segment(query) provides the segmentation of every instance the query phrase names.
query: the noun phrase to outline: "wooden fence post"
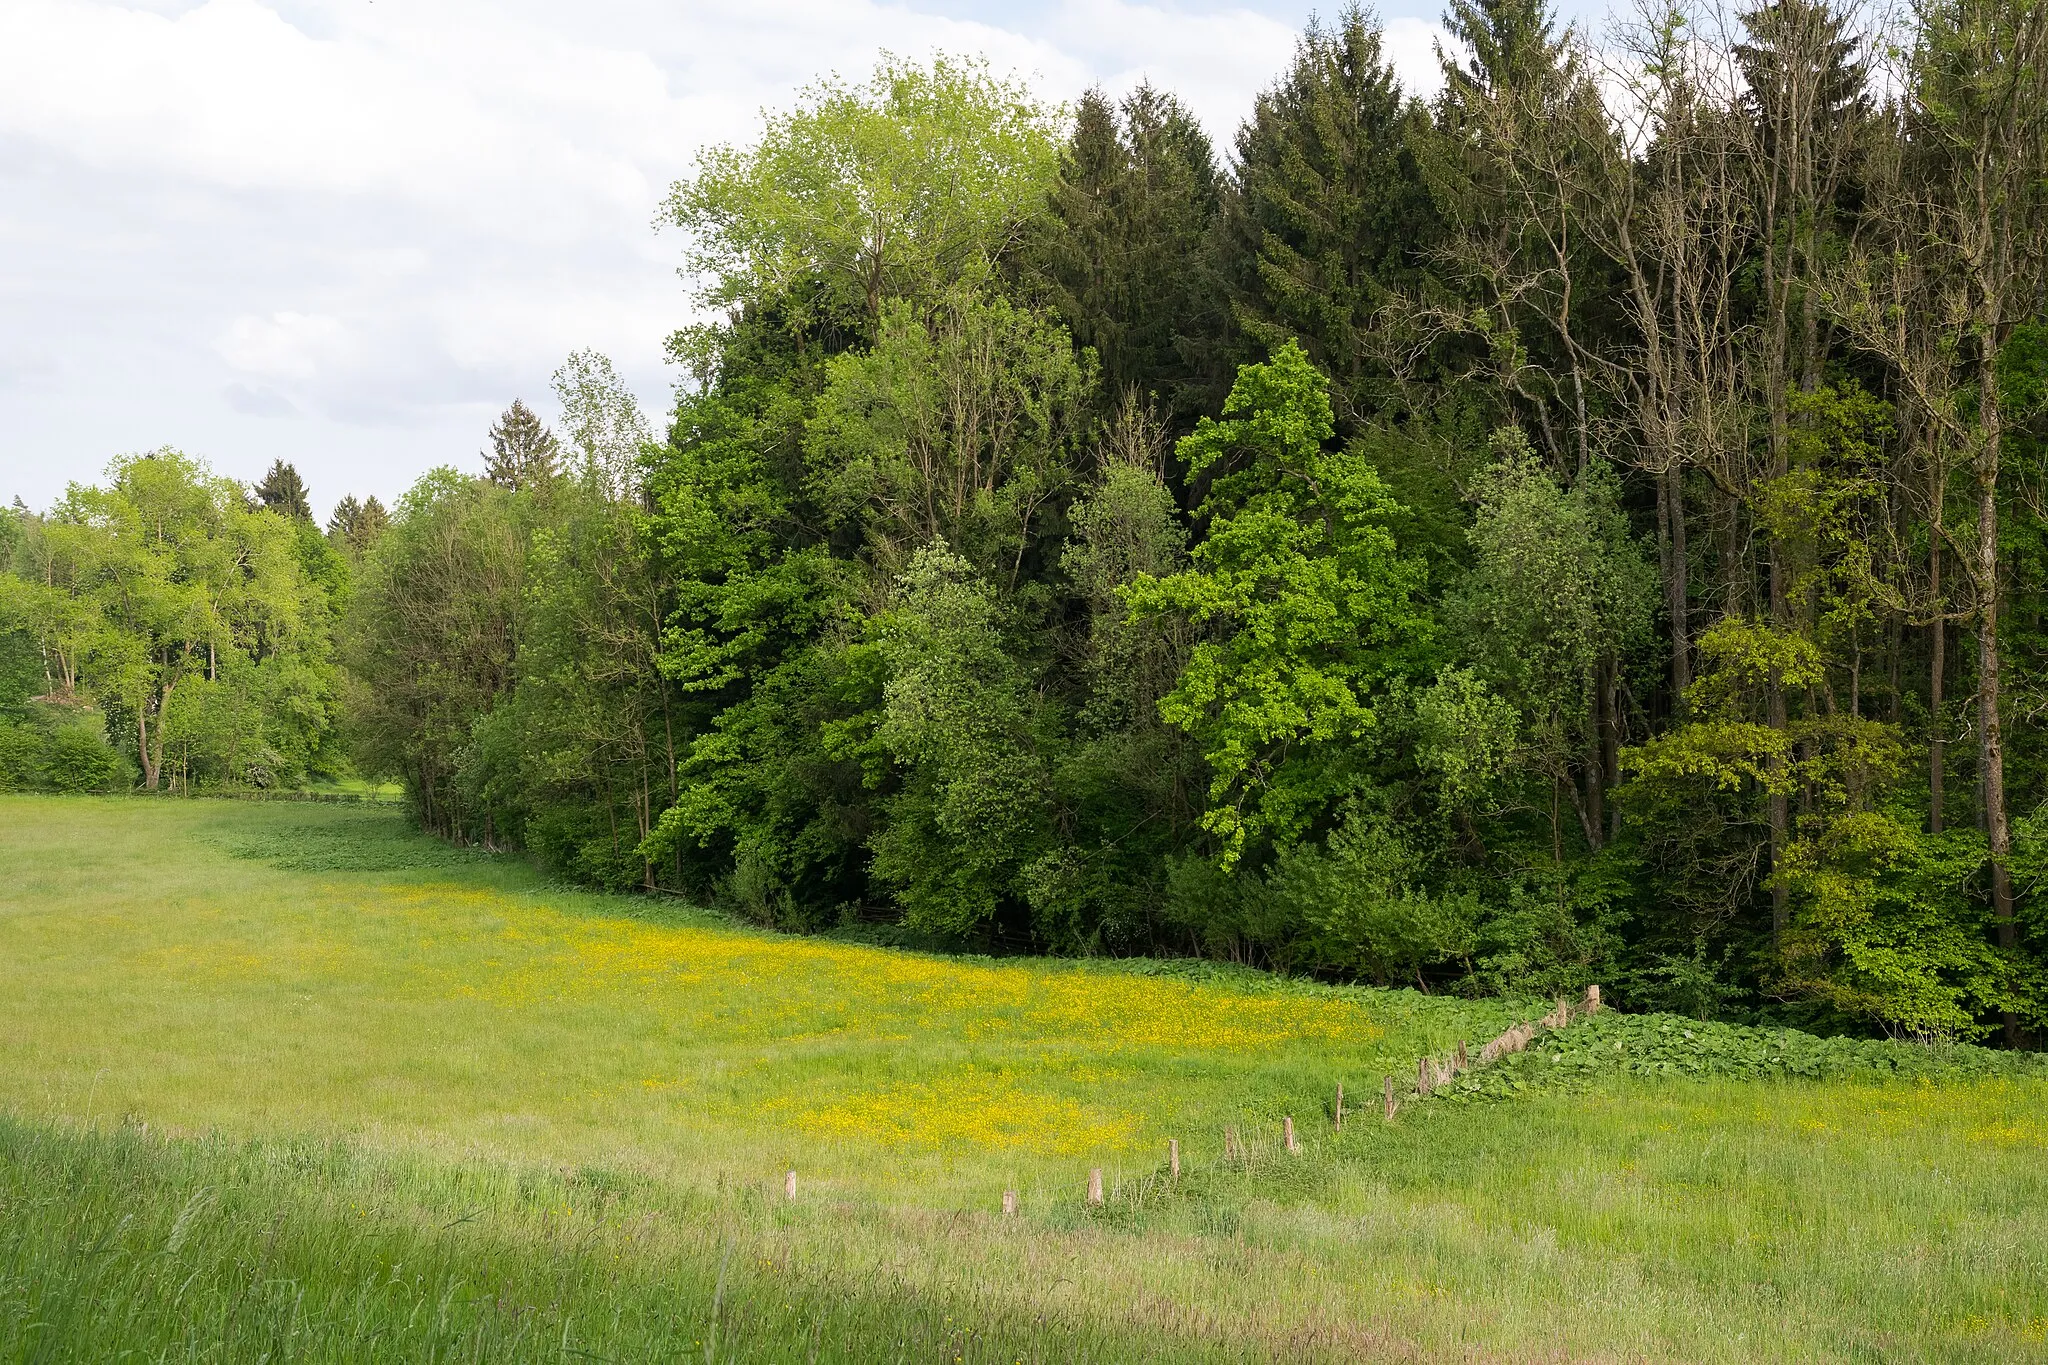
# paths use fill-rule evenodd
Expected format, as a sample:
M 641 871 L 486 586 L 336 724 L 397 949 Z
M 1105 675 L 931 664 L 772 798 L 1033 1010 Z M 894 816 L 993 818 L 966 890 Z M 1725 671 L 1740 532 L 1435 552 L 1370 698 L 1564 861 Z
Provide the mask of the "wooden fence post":
M 1015 1190 L 1005 1190 L 1002 1195 L 1001 1207 L 1003 1215 L 1007 1217 L 1016 1215 L 1018 1204 L 1018 1197 Z
M 1344 1117 L 1344 1088 L 1342 1082 L 1337 1082 L 1334 1115 L 1334 1126 L 1336 1130 L 1341 1131 Z
M 1283 1132 L 1285 1147 L 1289 1153 L 1299 1153 L 1292 1116 L 1285 1116 L 1283 1120 Z
M 1177 1181 L 1180 1175 L 1180 1149 L 1177 1139 L 1169 1139 L 1169 1159 L 1171 1178 Z
M 1602 1007 L 1600 992 L 1602 988 L 1597 984 L 1591 984 L 1586 988 L 1584 1005 L 1585 1013 L 1589 1016 L 1598 1012 Z
M 1418 1060 L 1418 1078 L 1417 1083 L 1418 1097 L 1426 1097 L 1430 1092 L 1430 1065 L 1427 1057 Z
M 793 1169 L 786 1172 L 784 1185 L 785 1197 L 792 1200 L 796 1197 L 797 1183 L 797 1174 Z
M 1089 1175 L 1088 1195 L 1087 1200 L 1090 1205 L 1101 1205 L 1103 1201 L 1102 1173 L 1101 1168 L 1091 1168 Z

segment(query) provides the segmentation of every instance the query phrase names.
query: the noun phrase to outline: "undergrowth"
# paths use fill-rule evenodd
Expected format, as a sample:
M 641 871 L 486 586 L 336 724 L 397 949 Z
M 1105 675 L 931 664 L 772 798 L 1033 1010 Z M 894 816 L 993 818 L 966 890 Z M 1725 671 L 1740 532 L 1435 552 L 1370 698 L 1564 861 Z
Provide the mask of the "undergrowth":
M 1815 1036 L 1797 1030 L 1700 1021 L 1670 1014 L 1624 1014 L 1609 1010 L 1538 1037 L 1523 1051 L 1465 1072 L 1433 1096 L 1449 1103 L 1495 1102 L 1538 1091 L 1584 1091 L 1605 1078 L 1617 1076 L 1868 1082 L 1902 1079 L 1940 1081 L 2048 1076 L 2048 1055 L 1990 1049 L 1967 1043 L 1923 1044 L 1898 1041 Z

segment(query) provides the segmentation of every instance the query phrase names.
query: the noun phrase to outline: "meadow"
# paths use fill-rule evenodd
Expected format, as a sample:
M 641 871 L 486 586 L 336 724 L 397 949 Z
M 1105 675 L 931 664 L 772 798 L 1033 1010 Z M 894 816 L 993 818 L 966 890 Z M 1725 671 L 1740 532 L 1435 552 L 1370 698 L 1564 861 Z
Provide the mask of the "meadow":
M 0 796 L 0 1359 L 1028 1360 L 1217 1359 L 2048 1360 L 2048 1082 L 2022 1067 L 1818 1065 L 1813 1048 L 1603 1016 L 1507 1070 L 1512 1087 L 1330 1122 L 1335 1084 L 1364 1099 L 1421 1054 L 1488 1037 L 1543 1005 L 1320 986 L 1192 965 L 944 957 L 758 932 L 676 904 L 552 888 L 522 865 L 409 835 L 388 806 Z M 1762 1079 L 1682 1074 L 1710 1042 Z M 1089 1166 L 1106 1172 L 1105 1205 L 1083 1201 Z M 1279 1149 L 1281 1117 L 1297 1121 L 1304 1151 Z M 1224 1129 L 1244 1134 L 1246 1159 L 1223 1160 Z M 1169 1137 L 1184 1151 L 1178 1182 L 1162 1168 Z M 1020 1191 L 1019 1215 L 998 1214 L 1003 1189 Z

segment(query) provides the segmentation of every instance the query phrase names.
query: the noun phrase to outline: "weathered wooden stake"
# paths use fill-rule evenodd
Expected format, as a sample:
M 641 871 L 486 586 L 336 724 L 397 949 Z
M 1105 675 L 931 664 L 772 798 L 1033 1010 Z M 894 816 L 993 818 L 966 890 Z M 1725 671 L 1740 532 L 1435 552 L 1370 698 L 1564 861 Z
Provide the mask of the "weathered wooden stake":
M 786 1173 L 784 1185 L 786 1199 L 795 1199 L 797 1189 L 797 1176 L 795 1170 L 791 1170 Z
M 1386 1119 L 1390 1120 L 1394 1117 L 1397 1107 L 1394 1088 L 1394 1079 L 1389 1075 L 1385 1078 L 1384 1089 L 1384 1109 Z
M 1180 1149 L 1177 1139 L 1169 1139 L 1169 1161 L 1171 1177 L 1176 1181 L 1180 1175 Z
M 1005 1217 L 1013 1216 L 1017 1213 L 1018 1199 L 1016 1191 L 1012 1190 L 1005 1190 L 1002 1195 L 1002 1212 Z
M 1299 1149 L 1291 1116 L 1284 1116 L 1283 1121 L 1283 1133 L 1285 1148 L 1290 1153 L 1298 1153 Z
M 1426 1097 L 1430 1092 L 1430 1065 L 1427 1057 L 1418 1060 L 1418 1078 L 1417 1083 L 1418 1097 Z
M 1469 1067 L 1466 1045 L 1464 1041 L 1460 1041 L 1457 1045 L 1455 1053 L 1455 1061 L 1456 1069 L 1461 1072 Z
M 1589 1015 L 1597 1013 L 1602 1008 L 1599 984 L 1591 984 L 1586 988 L 1584 1006 L 1585 1012 Z
M 1091 1168 L 1089 1175 L 1088 1198 L 1088 1203 L 1092 1205 L 1101 1205 L 1103 1201 L 1102 1173 L 1101 1168 Z
M 1337 1085 L 1334 1112 L 1334 1126 L 1336 1130 L 1341 1131 L 1344 1117 L 1344 1089 L 1341 1080 Z

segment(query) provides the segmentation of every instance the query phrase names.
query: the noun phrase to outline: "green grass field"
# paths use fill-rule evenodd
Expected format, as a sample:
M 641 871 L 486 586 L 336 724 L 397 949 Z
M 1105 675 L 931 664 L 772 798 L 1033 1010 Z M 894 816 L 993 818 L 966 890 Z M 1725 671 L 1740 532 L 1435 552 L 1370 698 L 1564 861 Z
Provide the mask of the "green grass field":
M 521 864 L 473 856 L 406 834 L 390 807 L 126 799 L 0 799 L 0 1359 L 814 1360 L 1435 1359 L 1476 1360 L 2048 1360 L 2048 1081 L 1935 1067 L 1897 1081 L 1661 1080 L 1530 1058 L 1528 1093 L 1477 1104 L 1428 1103 L 1330 1128 L 1335 1084 L 1363 1099 L 1425 1052 L 1487 1037 L 1541 1007 L 1312 986 L 1213 970 L 936 957 L 754 932 L 668 905 L 552 889 Z M 1635 1047 L 1642 1020 L 1560 1035 L 1587 1057 Z M 1082 1202 L 1088 1167 L 1104 1167 L 1111 1197 L 1101 1210 Z M 1167 1138 L 1180 1139 L 1187 1169 L 1177 1184 L 1161 1170 Z M 1305 1139 L 1299 1156 L 1279 1150 L 1279 1121 L 1291 1114 Z M 1224 1128 L 1245 1134 L 1249 1160 L 1222 1161 Z M 1004 1188 L 1022 1193 L 1018 1218 L 997 1214 Z M 1551 1088 L 1530 1065 L 1581 1080 Z

